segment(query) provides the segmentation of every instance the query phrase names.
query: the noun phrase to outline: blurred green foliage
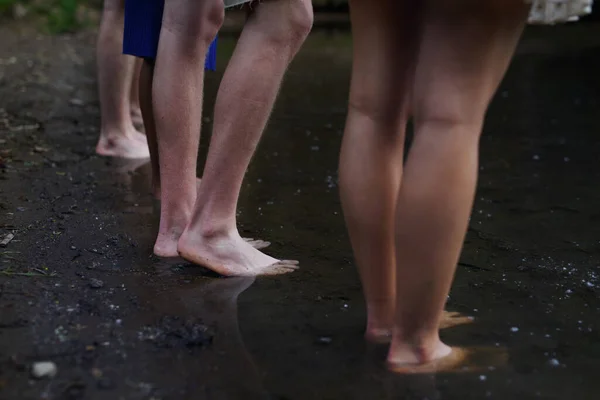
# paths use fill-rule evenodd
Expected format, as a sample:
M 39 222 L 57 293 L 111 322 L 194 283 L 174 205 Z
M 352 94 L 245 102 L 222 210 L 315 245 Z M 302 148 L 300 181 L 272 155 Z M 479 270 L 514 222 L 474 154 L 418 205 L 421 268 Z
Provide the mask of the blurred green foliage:
M 47 29 L 53 33 L 63 33 L 76 31 L 88 23 L 88 13 L 85 12 L 92 7 L 99 7 L 103 1 L 100 0 L 0 0 L 0 16 L 9 18 L 13 17 L 18 18 L 31 15 L 41 16 L 45 20 Z
M 6 18 L 17 17 L 19 18 L 28 15 L 36 15 L 44 18 L 48 30 L 53 33 L 61 33 L 72 32 L 77 30 L 88 24 L 90 20 L 88 11 L 92 9 L 100 9 L 103 0 L 0 0 L 0 17 Z M 343 9 L 348 0 L 312 0 L 316 9 L 323 10 L 329 9 L 334 10 Z

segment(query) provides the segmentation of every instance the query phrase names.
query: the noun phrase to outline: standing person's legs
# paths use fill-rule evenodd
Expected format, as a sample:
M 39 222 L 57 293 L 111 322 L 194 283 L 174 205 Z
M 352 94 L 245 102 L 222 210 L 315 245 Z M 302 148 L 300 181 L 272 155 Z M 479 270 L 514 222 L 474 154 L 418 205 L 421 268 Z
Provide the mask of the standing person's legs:
M 380 0 L 372 2 L 361 0 L 350 0 L 353 37 L 353 66 L 347 122 L 342 144 L 340 159 L 340 192 L 344 214 L 361 279 L 367 307 L 367 339 L 377 341 L 390 340 L 396 300 L 395 289 L 396 257 L 395 252 L 395 220 L 397 197 L 402 175 L 405 135 L 416 50 L 415 45 L 418 40 L 420 7 L 413 2 Z
M 520 0 L 432 0 L 427 2 L 423 17 L 423 35 L 420 43 L 412 100 L 415 125 L 415 137 L 406 164 L 398 198 L 396 236 L 398 268 L 396 272 L 397 298 L 394 332 L 388 359 L 390 367 L 400 372 L 439 370 L 452 367 L 462 355 L 460 351 L 454 352 L 440 341 L 438 325 L 446 302 L 466 232 L 473 201 L 477 176 L 479 139 L 487 108 L 509 64 L 528 15 L 528 7 Z
M 149 152 L 144 135 L 136 130 L 132 122 L 130 102 L 133 72 L 136 59 L 132 57 L 123 55 L 122 51 L 124 8 L 124 0 L 105 0 L 102 18 L 97 45 L 98 78 L 101 112 L 101 125 L 100 136 L 96 150 L 99 155 L 132 158 L 148 158 Z
M 139 86 L 140 107 L 143 118 L 143 122 L 144 126 L 150 153 L 152 174 L 152 193 L 156 198 L 160 198 L 161 189 L 160 182 L 160 169 L 159 162 L 158 145 L 155 120 L 154 118 L 152 89 L 154 81 L 154 60 L 143 60 L 140 73 Z
M 140 82 L 141 72 L 143 60 L 136 58 L 134 66 L 132 80 L 130 95 L 130 106 L 131 110 L 130 112 L 134 126 L 141 129 L 144 128 L 142 112 L 141 113 L 140 94 Z
M 193 217 L 179 243 L 179 252 L 184 258 L 225 275 L 253 275 L 286 273 L 296 268 L 292 262 L 281 262 L 258 251 L 240 237 L 236 224 L 236 207 L 244 175 L 265 127 L 286 70 L 310 31 L 313 18 L 311 1 L 307 0 L 274 0 L 256 4 L 245 26 L 222 81 L 215 106 L 214 131 Z
M 150 154 L 152 170 L 152 193 L 156 198 L 160 198 L 160 174 L 158 146 L 155 119 L 154 115 L 152 90 L 154 82 L 154 66 L 157 55 L 163 18 L 164 0 L 125 0 L 125 27 L 123 47 L 124 53 L 136 56 L 140 65 L 138 96 Z
M 154 76 L 153 99 L 155 123 L 157 127 L 161 190 L 161 213 L 158 237 L 154 247 L 154 253 L 159 256 L 171 257 L 177 255 L 177 241 L 191 218 L 196 197 L 196 166 L 201 125 L 203 87 L 205 59 L 209 45 L 215 37 L 223 21 L 224 15 L 224 6 L 222 0 L 170 0 L 165 2 L 163 21 Z

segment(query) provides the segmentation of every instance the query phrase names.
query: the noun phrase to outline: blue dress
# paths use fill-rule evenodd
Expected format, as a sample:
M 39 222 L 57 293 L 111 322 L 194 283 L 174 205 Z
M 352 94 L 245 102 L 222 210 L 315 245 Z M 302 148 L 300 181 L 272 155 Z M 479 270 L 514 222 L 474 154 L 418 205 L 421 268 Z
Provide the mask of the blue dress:
M 122 53 L 142 58 L 152 60 L 156 60 L 161 29 L 164 6 L 164 0 L 125 0 L 125 19 L 123 49 Z M 212 71 L 216 70 L 216 54 L 217 38 L 214 39 L 209 48 L 205 64 L 205 68 Z

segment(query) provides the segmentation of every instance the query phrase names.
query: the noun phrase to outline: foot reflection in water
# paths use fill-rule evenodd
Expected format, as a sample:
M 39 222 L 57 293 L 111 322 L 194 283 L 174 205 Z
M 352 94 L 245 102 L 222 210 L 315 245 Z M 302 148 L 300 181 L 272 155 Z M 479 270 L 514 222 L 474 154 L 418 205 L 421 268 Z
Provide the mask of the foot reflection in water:
M 241 277 L 239 278 L 222 278 L 208 279 L 183 288 L 177 291 L 179 298 L 189 312 L 202 317 L 200 318 L 215 331 L 210 352 L 214 354 L 210 361 L 212 370 L 209 376 L 201 376 L 202 380 L 210 382 L 210 393 L 217 399 L 257 399 L 266 398 L 261 383 L 259 372 L 251 356 L 246 349 L 242 339 L 238 323 L 238 296 L 254 283 L 255 277 Z
M 262 399 L 266 398 L 260 374 L 242 339 L 238 322 L 238 297 L 254 283 L 255 277 L 225 278 L 209 278 L 202 276 L 190 276 L 182 264 L 170 263 L 160 263 L 156 266 L 156 273 L 152 278 L 162 283 L 149 285 L 146 280 L 144 297 L 149 300 L 154 311 L 150 330 L 152 343 L 170 352 L 163 368 L 172 365 L 174 369 L 171 374 L 181 374 L 179 379 L 183 378 L 185 389 L 178 394 L 184 399 Z M 182 281 L 182 267 L 186 280 Z
M 395 371 L 385 362 L 388 351 L 388 346 L 383 344 L 367 343 L 364 351 L 363 362 L 363 369 L 360 380 L 362 384 L 357 387 L 357 392 L 376 394 L 375 398 L 385 400 L 404 399 L 402 400 L 421 399 L 435 400 L 443 398 L 439 383 L 447 379 L 450 374 L 472 375 L 477 374 L 480 381 L 484 381 L 496 371 L 508 366 L 509 355 L 506 348 L 496 347 L 483 347 L 453 348 L 460 357 L 453 358 L 454 363 L 447 362 L 443 365 L 432 366 L 405 367 L 400 371 Z
M 464 376 L 469 381 L 468 377 L 474 375 L 481 381 L 487 380 L 488 376 L 492 377 L 495 371 L 501 370 L 509 366 L 509 352 L 505 347 L 478 346 L 452 347 L 453 352 L 447 357 L 436 362 L 422 365 L 395 365 L 388 360 L 389 348 L 389 343 L 367 342 L 362 356 L 363 366 L 356 391 L 375 398 L 388 400 L 405 399 L 426 399 L 431 400 L 443 398 L 439 383 L 447 380 L 449 375 Z M 470 325 L 476 323 L 474 319 L 455 312 L 445 312 L 440 328 L 444 330 L 464 325 Z
M 114 181 L 114 184 L 122 189 L 124 193 L 124 197 L 122 202 L 116 202 L 117 211 L 121 211 L 128 214 L 149 215 L 155 211 L 153 205 L 152 199 L 149 195 L 150 191 L 151 173 L 151 167 L 149 159 L 111 159 L 107 161 L 108 172 Z
M 508 353 L 506 349 L 490 347 L 452 347 L 450 353 L 446 356 L 424 364 L 416 365 L 397 363 L 392 360 L 388 360 L 387 365 L 390 370 L 397 373 L 410 374 L 454 373 L 474 373 L 479 372 L 492 371 L 499 367 L 508 365 Z

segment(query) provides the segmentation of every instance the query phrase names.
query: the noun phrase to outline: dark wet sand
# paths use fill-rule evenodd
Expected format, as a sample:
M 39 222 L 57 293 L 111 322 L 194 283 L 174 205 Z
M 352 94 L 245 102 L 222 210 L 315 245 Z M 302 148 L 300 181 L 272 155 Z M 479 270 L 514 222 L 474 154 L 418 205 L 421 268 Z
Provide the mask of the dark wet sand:
M 595 399 L 600 388 L 597 369 L 600 358 L 599 312 L 600 256 L 600 167 L 600 25 L 584 24 L 551 29 L 530 29 L 491 109 L 482 142 L 481 179 L 471 226 L 448 308 L 477 318 L 475 323 L 444 331 L 444 339 L 451 345 L 497 349 L 480 353 L 477 367 L 459 374 L 407 377 L 389 375 L 384 368 L 385 348 L 366 346 L 363 340 L 364 307 L 337 196 L 337 158 L 344 118 L 350 62 L 350 39 L 347 33 L 315 32 L 290 70 L 269 128 L 249 171 L 239 205 L 242 235 L 273 241 L 270 252 L 277 257 L 301 260 L 302 271 L 288 276 L 258 279 L 235 300 L 231 298 L 249 282 L 220 282 L 201 268 L 159 262 L 149 255 L 156 226 L 156 206 L 148 192 L 148 167 L 102 159 L 92 154 L 99 125 L 95 89 L 92 34 L 38 39 L 26 28 L 19 37 L 6 36 L 11 27 L 0 28 L 0 235 L 14 230 L 15 239 L 0 251 L 0 394 L 2 399 L 438 399 Z M 208 76 L 204 151 L 208 140 L 212 102 L 233 39 L 223 38 L 219 73 Z M 32 381 L 28 373 L 32 361 L 54 361 L 60 371 L 54 380 Z M 28 272 L 42 276 L 7 275 Z

